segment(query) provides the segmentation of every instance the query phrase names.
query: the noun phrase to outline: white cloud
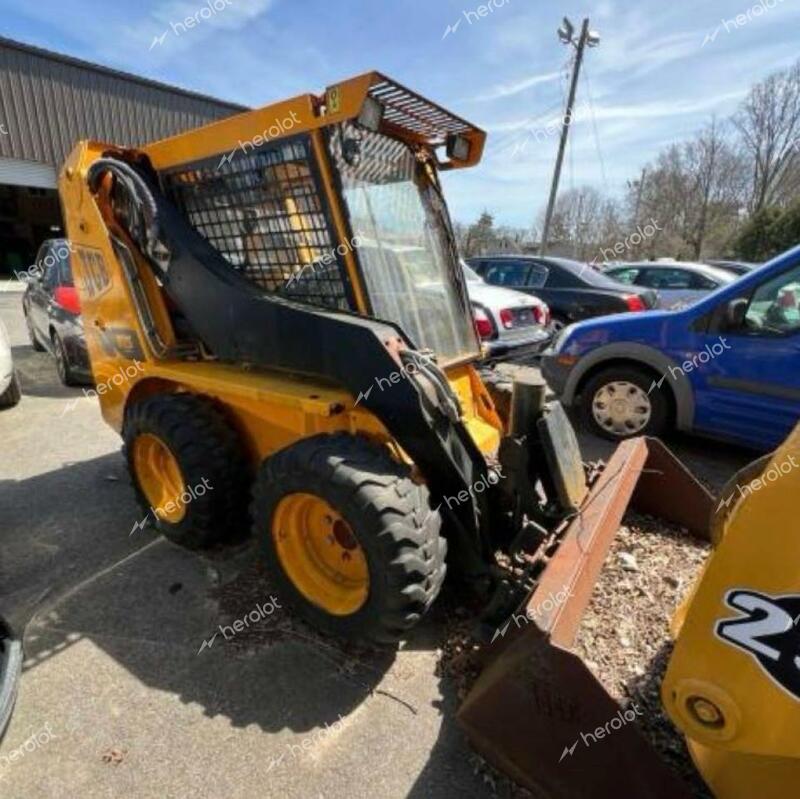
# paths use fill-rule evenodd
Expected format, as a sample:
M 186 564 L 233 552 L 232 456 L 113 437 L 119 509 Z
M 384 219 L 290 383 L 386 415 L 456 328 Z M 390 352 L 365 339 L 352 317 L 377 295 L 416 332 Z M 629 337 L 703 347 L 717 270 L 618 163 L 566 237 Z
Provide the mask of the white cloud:
M 478 95 L 470 99 L 477 102 L 485 102 L 510 97 L 521 93 L 534 86 L 553 82 L 559 79 L 561 72 L 551 72 L 548 73 L 530 76 L 515 82 L 496 85 L 483 94 Z

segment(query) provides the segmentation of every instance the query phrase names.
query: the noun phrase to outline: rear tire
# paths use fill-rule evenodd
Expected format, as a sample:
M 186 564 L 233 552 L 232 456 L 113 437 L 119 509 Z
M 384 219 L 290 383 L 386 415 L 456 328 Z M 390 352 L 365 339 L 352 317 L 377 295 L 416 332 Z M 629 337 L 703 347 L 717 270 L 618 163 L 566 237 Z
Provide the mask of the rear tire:
M 45 347 L 40 342 L 36 334 L 31 320 L 28 314 L 24 313 L 29 339 L 34 351 L 41 352 L 45 351 Z
M 668 394 L 669 389 L 663 384 L 659 386 L 653 374 L 633 366 L 612 366 L 599 372 L 588 380 L 581 392 L 580 408 L 584 423 L 591 432 L 606 439 L 617 442 L 640 436 L 659 437 L 668 429 L 671 416 L 671 404 Z
M 243 447 L 236 433 L 209 399 L 191 395 L 171 394 L 154 396 L 132 405 L 127 412 L 123 432 L 126 456 L 139 503 L 145 518 L 171 541 L 189 549 L 201 549 L 215 544 L 241 541 L 248 533 L 248 511 L 250 475 Z M 189 500 L 175 499 L 188 494 Z
M 8 408 L 16 406 L 20 402 L 22 394 L 21 387 L 18 375 L 16 371 L 14 371 L 9 385 L 5 391 L 0 397 L 0 408 Z
M 393 644 L 420 620 L 438 595 L 445 577 L 446 540 L 440 536 L 441 516 L 430 508 L 428 490 L 410 479 L 410 468 L 393 460 L 384 448 L 347 433 L 314 436 L 285 449 L 264 461 L 256 482 L 252 515 L 265 566 L 278 591 L 312 625 L 337 637 Z M 293 518 L 284 512 L 291 507 L 306 509 Z M 315 516 L 314 507 L 323 510 Z

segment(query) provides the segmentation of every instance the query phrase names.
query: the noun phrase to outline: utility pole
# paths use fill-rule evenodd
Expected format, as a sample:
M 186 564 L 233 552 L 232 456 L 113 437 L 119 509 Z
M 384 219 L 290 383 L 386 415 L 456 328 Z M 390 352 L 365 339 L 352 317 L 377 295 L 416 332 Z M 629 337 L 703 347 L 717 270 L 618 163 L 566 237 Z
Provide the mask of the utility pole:
M 565 17 L 562 27 L 558 31 L 559 37 L 564 44 L 568 44 L 576 48 L 576 54 L 566 110 L 562 125 L 562 130 L 548 205 L 545 220 L 540 252 L 541 256 L 546 254 L 551 224 L 556 202 L 565 152 L 574 111 L 574 106 L 578 81 L 586 46 L 593 47 L 599 45 L 600 39 L 596 33 L 590 32 L 589 26 L 590 22 L 588 18 L 584 19 L 579 39 L 575 42 L 574 35 L 574 25 Z

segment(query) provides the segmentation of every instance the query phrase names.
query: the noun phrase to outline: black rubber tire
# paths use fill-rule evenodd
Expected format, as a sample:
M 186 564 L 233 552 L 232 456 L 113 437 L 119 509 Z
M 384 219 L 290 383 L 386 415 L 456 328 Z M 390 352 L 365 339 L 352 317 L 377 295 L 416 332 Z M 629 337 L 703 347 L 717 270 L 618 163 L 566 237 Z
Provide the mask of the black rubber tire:
M 572 322 L 564 316 L 557 314 L 552 314 L 549 329 L 555 334 L 565 327 L 569 326 Z
M 28 314 L 24 313 L 29 339 L 34 351 L 40 352 L 44 352 L 46 349 L 40 342 L 34 330 L 33 325 Z
M 17 696 L 19 679 L 21 674 L 23 657 L 21 640 L 14 635 L 7 623 L 0 618 L 0 743 L 2 741 L 13 711 Z
M 127 411 L 123 431 L 126 458 L 139 503 L 149 522 L 170 541 L 188 549 L 201 549 L 224 543 L 238 543 L 249 535 L 248 507 L 250 498 L 251 473 L 243 446 L 237 434 L 210 399 L 188 394 L 168 394 L 154 396 L 132 405 Z M 172 524 L 156 516 L 138 483 L 133 462 L 133 444 L 137 436 L 147 433 L 157 435 L 167 446 L 179 464 L 186 488 L 193 489 L 207 483 L 206 492 L 186 503 L 186 514 L 180 522 Z
M 421 619 L 437 597 L 445 578 L 447 541 L 440 535 L 441 516 L 430 507 L 428 488 L 411 481 L 409 468 L 393 460 L 386 449 L 359 437 L 344 433 L 310 437 L 277 453 L 263 463 L 255 484 L 252 515 L 265 567 L 281 597 L 285 597 L 297 613 L 318 629 L 338 637 L 381 643 L 396 643 Z M 271 531 L 273 515 L 281 499 L 295 492 L 311 493 L 322 498 L 347 521 L 365 554 L 369 571 L 370 585 L 367 601 L 355 612 L 346 616 L 334 616 L 311 602 L 297 589 L 280 565 Z
M 9 385 L 5 391 L 0 397 L 0 408 L 8 408 L 16 406 L 20 401 L 22 396 L 21 387 L 18 375 L 16 371 L 14 371 Z
M 66 386 L 71 387 L 82 385 L 80 379 L 75 375 L 65 347 L 61 339 L 54 330 L 51 335 L 56 362 L 57 372 L 61 383 Z
M 660 437 L 671 425 L 672 407 L 668 389 L 663 382 L 661 386 L 657 385 L 658 377 L 644 369 L 640 369 L 633 366 L 612 366 L 598 372 L 589 379 L 581 389 L 580 404 L 581 417 L 586 428 L 596 435 L 611 441 L 619 442 L 639 436 Z M 604 385 L 617 381 L 623 381 L 635 384 L 650 396 L 651 408 L 651 416 L 647 425 L 642 429 L 626 435 L 621 435 L 606 429 L 595 420 L 592 411 L 593 400 L 596 394 Z

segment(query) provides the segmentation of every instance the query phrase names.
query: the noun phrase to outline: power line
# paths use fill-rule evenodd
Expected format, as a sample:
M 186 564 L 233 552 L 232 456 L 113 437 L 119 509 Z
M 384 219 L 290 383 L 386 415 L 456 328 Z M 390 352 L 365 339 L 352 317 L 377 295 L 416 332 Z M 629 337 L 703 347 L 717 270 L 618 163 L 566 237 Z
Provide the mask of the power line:
M 601 169 L 601 173 L 605 191 L 609 192 L 609 185 L 605 166 L 605 162 L 600 144 L 592 89 L 589 75 L 588 66 L 584 68 L 583 74 L 589 99 L 589 104 L 593 130 L 595 145 Z

